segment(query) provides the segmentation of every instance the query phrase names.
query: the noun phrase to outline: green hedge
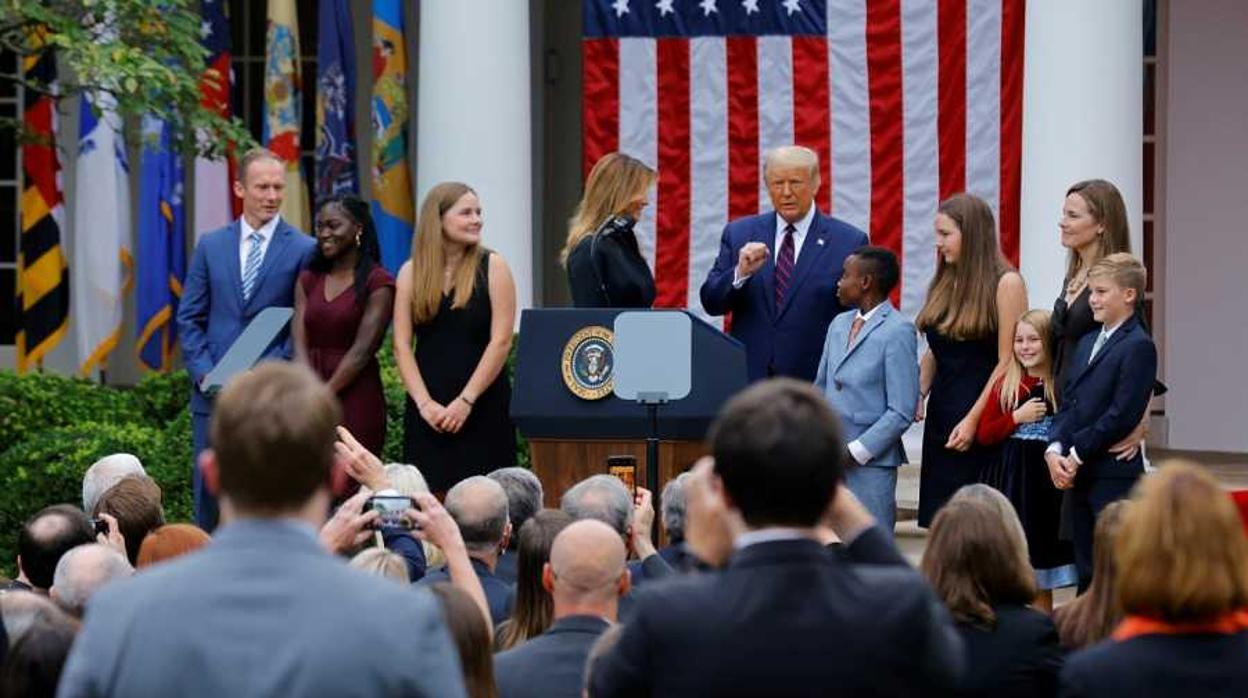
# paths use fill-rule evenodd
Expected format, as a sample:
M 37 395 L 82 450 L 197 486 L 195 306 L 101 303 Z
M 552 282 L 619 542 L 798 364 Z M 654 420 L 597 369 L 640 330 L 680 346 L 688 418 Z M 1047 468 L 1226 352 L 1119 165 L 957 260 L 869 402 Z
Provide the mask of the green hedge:
M 191 521 L 191 429 L 188 409 L 189 380 L 184 370 L 168 374 L 150 374 L 133 387 L 117 388 L 50 374 L 17 374 L 0 371 L 0 572 L 13 576 L 17 534 L 22 523 L 36 511 L 51 503 L 81 504 L 81 478 L 86 469 L 101 456 L 124 451 L 138 455 L 148 472 L 162 488 L 167 520 Z M 386 462 L 402 460 L 403 419 L 405 392 L 394 364 L 390 341 L 385 341 L 379 356 L 387 404 L 387 437 L 382 456 Z M 518 435 L 517 462 L 527 467 L 530 463 L 527 443 Z M 508 366 L 509 376 L 514 360 L 514 351 Z

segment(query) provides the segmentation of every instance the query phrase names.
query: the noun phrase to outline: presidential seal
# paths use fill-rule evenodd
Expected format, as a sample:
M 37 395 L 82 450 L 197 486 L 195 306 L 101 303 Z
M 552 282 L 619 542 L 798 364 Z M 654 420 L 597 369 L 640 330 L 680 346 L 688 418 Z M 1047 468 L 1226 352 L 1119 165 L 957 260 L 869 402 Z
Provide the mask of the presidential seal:
M 562 374 L 565 385 L 575 395 L 586 400 L 599 400 L 612 394 L 614 361 L 612 331 L 602 326 L 587 326 L 575 333 L 565 345 L 562 356 Z

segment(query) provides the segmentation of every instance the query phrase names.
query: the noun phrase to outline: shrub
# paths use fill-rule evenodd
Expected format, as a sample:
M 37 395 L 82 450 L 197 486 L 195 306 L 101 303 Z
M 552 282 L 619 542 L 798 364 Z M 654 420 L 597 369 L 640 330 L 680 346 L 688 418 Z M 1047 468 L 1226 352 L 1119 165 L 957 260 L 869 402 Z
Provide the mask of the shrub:
M 33 373 L 20 376 L 10 372 L 0 372 L 0 453 L 32 436 L 49 428 L 90 421 L 104 421 L 118 423 L 143 422 L 143 410 L 130 392 L 103 387 L 85 380 L 67 378 L 51 374 Z

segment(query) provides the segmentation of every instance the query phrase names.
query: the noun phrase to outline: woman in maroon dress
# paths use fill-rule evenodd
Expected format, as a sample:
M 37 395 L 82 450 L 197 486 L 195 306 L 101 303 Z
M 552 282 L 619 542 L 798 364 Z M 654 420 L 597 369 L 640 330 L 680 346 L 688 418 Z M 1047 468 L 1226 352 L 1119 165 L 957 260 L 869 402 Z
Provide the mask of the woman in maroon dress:
M 292 331 L 297 359 L 313 368 L 337 394 L 343 408 L 343 423 L 367 450 L 380 454 L 385 440 L 386 408 L 377 354 L 392 315 L 395 291 L 393 277 L 380 265 L 377 236 L 368 204 L 353 195 L 331 197 L 319 203 L 315 223 L 317 252 L 309 266 L 300 276 L 295 289 L 295 313 Z M 342 496 L 347 485 L 335 476 L 335 494 Z

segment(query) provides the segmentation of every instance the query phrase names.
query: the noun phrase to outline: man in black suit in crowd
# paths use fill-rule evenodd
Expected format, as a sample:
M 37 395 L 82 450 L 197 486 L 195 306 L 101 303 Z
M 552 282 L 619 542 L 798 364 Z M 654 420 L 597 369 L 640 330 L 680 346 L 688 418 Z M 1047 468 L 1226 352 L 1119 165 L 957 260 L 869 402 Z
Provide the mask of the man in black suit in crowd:
M 581 694 L 586 657 L 597 638 L 616 620 L 619 600 L 629 589 L 629 574 L 625 564 L 626 550 L 618 534 L 605 524 L 595 520 L 582 520 L 571 524 L 558 534 L 553 542 L 549 561 L 543 569 L 543 585 L 551 594 L 553 601 L 553 624 L 542 634 L 513 649 L 496 655 L 494 661 L 495 679 L 501 698 L 578 698 Z
M 25 590 L 46 594 L 53 583 L 54 571 L 61 557 L 71 549 L 79 545 L 94 542 L 96 538 L 90 521 L 84 512 L 70 505 L 60 504 L 44 508 L 27 520 L 18 535 L 17 578 L 5 586 L 3 590 Z
M 501 485 L 486 476 L 474 476 L 462 480 L 448 491 L 445 500 L 445 508 L 457 525 L 465 542 L 469 558 L 486 595 L 493 623 L 497 625 L 510 617 L 516 588 L 494 575 L 501 553 L 507 546 L 512 531 L 508 515 L 508 498 Z M 428 572 L 417 584 L 426 586 L 451 579 L 448 570 L 443 568 Z
M 508 510 L 512 533 L 509 544 L 499 558 L 495 570 L 495 575 L 509 584 L 516 584 L 519 535 L 522 526 L 543 506 L 544 492 L 540 481 L 532 471 L 522 467 L 512 466 L 491 471 L 487 476 L 502 486 L 508 498 Z
M 740 523 L 734 541 L 736 552 L 722 573 L 676 578 L 642 592 L 615 648 L 596 663 L 589 684 L 594 697 L 717 695 L 814 696 L 818 695 L 889 696 L 939 695 L 952 692 L 963 666 L 962 645 L 952 622 L 936 597 L 912 569 L 847 563 L 830 554 L 816 539 L 815 527 L 844 481 L 843 445 L 835 416 L 814 387 L 791 379 L 776 379 L 755 385 L 730 401 L 709 433 L 715 463 L 712 483 Z

